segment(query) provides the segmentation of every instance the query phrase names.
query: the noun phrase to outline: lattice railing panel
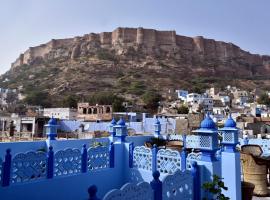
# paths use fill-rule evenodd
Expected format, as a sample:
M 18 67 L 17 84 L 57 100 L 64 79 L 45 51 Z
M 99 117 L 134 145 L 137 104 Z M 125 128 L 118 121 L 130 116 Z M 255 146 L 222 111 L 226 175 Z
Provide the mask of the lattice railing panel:
M 134 148 L 133 155 L 133 167 L 135 168 L 142 169 L 150 171 L 152 170 L 152 153 L 151 149 L 143 146 L 138 146 Z
M 186 167 L 187 169 L 191 169 L 192 165 L 191 166 L 192 162 L 193 161 L 197 161 L 201 160 L 201 156 L 202 154 L 201 152 L 195 153 L 196 152 L 192 152 L 188 154 L 186 160 Z
M 46 174 L 46 153 L 44 152 L 28 152 L 26 153 L 20 153 L 15 156 L 12 160 L 11 175 L 11 183 L 15 183 L 26 182 L 35 180 L 45 178 Z
M 199 146 L 199 142 L 200 144 L 199 140 L 200 140 L 198 135 L 188 135 L 186 138 L 186 148 L 198 148 Z
M 190 171 L 186 171 L 182 172 L 180 171 L 176 171 L 174 174 L 166 176 L 163 181 L 162 186 L 162 199 L 165 200 L 177 200 L 181 199 L 182 200 L 193 200 L 193 179 L 192 175 Z
M 179 152 L 175 150 L 165 149 L 160 149 L 157 154 L 157 170 L 161 173 L 167 173 L 171 174 L 175 172 L 176 171 L 181 169 L 181 157 Z
M 129 183 L 125 184 L 120 190 L 113 190 L 107 193 L 103 199 L 104 200 L 153 200 L 153 191 L 149 183 L 146 182 L 142 182 L 136 185 L 131 183 Z
M 88 150 L 88 159 L 87 164 L 88 170 L 95 170 L 100 169 L 109 168 L 110 157 L 109 154 L 109 147 L 107 146 L 99 146 L 97 147 L 90 147 Z
M 56 152 L 54 158 L 54 176 L 70 175 L 80 173 L 81 171 L 81 153 L 79 149 L 64 149 L 66 150 L 61 150 Z

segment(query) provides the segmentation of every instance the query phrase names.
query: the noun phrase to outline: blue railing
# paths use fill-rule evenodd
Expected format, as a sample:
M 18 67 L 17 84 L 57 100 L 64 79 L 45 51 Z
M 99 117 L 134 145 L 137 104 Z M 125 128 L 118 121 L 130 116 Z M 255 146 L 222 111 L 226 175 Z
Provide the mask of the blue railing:
M 8 186 L 11 184 L 17 184 L 25 182 L 29 182 L 42 179 L 51 179 L 57 177 L 67 176 L 99 170 L 114 167 L 114 144 L 112 143 L 108 146 L 101 146 L 86 148 L 86 145 L 83 145 L 82 150 L 76 149 L 69 149 L 60 150 L 54 153 L 53 149 L 50 145 L 48 152 L 36 151 L 37 152 L 32 151 L 30 152 L 16 154 L 12 159 L 11 151 L 10 149 L 6 149 L 6 154 L 4 160 L 0 159 L 0 185 L 4 186 Z

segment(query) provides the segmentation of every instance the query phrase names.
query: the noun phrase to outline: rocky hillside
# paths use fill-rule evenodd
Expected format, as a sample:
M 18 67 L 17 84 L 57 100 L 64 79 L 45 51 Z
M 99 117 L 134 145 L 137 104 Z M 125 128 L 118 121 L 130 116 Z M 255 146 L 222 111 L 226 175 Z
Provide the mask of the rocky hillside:
M 92 33 L 79 37 L 64 39 L 54 39 L 47 43 L 35 47 L 31 47 L 14 62 L 8 72 L 1 76 L 0 81 L 2 87 L 20 88 L 26 94 L 31 90 L 46 91 L 51 95 L 61 98 L 63 94 L 74 94 L 82 96 L 88 95 L 97 91 L 110 91 L 124 96 L 129 99 L 139 99 L 145 91 L 154 89 L 163 94 L 169 89 L 181 88 L 192 89 L 198 89 L 214 84 L 223 85 L 229 83 L 251 88 L 258 86 L 267 88 L 270 84 L 270 56 L 263 56 L 246 52 L 233 44 L 204 38 L 200 36 L 194 38 L 177 35 L 175 31 L 160 31 L 151 29 L 135 28 L 118 28 L 112 32 Z

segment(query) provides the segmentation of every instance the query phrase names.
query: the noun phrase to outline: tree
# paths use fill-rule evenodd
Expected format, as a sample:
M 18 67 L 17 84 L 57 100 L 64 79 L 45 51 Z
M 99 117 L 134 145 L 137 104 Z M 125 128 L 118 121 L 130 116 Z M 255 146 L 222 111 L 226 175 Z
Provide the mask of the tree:
M 15 93 L 10 91 L 7 93 L 6 100 L 6 101 L 8 104 L 15 103 L 18 101 L 18 95 Z
M 153 111 L 157 109 L 159 105 L 159 101 L 161 100 L 161 95 L 154 91 L 148 91 L 144 93 L 142 97 L 143 102 L 145 103 L 145 107 L 150 110 Z
M 39 105 L 45 107 L 50 107 L 51 105 L 51 99 L 49 98 L 49 94 L 47 92 L 41 91 L 33 91 L 29 93 L 28 93 L 25 99 L 24 100 L 27 104 L 32 105 Z
M 63 107 L 75 108 L 77 107 L 78 99 L 76 96 L 70 95 L 68 96 L 67 96 L 63 99 L 62 104 Z
M 189 110 L 187 106 L 182 105 L 178 108 L 177 109 L 177 113 L 180 114 L 188 114 L 189 112 Z
M 270 99 L 267 93 L 262 93 L 264 94 L 261 94 L 258 100 L 258 103 L 261 104 L 265 105 L 270 106 Z

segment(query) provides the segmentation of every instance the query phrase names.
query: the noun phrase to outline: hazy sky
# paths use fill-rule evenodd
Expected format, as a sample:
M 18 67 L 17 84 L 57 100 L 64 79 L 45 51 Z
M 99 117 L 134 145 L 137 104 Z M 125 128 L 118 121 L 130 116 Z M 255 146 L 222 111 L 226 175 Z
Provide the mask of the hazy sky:
M 243 49 L 253 53 L 266 54 L 270 54 L 270 0 L 0 0 L 0 73 L 7 71 L 14 60 L 29 47 L 45 43 L 52 39 L 71 37 L 92 32 L 111 31 L 118 27 L 138 27 L 153 28 L 163 30 L 176 30 L 178 35 L 194 36 L 201 35 L 205 37 L 234 43 Z

